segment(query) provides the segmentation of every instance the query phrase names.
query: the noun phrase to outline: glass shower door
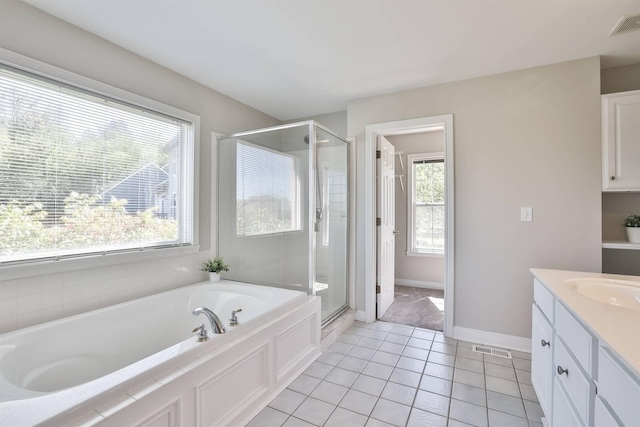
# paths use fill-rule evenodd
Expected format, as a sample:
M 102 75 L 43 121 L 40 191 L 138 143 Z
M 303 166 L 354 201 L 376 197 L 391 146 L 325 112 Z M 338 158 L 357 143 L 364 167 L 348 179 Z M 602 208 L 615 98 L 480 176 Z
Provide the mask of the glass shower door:
M 348 306 L 348 143 L 312 120 L 264 129 L 239 133 L 220 139 L 218 149 L 218 252 L 231 266 L 231 271 L 224 273 L 225 279 L 303 291 L 321 297 L 322 322 L 326 323 Z
M 322 321 L 326 322 L 348 306 L 348 289 L 347 285 L 348 267 L 348 143 L 317 126 L 314 126 L 316 138 L 315 209 L 315 277 L 313 285 L 315 294 L 320 296 L 322 301 Z

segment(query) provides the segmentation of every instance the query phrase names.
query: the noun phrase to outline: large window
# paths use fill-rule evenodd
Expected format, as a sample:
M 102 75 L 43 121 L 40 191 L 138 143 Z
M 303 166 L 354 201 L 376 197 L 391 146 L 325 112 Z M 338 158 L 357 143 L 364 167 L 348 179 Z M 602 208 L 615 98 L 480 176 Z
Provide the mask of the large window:
M 430 154 L 416 154 L 408 155 L 408 162 L 410 169 L 408 208 L 408 224 L 407 255 L 444 254 L 444 222 L 445 218 L 444 197 L 444 159 L 442 153 L 432 153 Z
M 300 230 L 300 195 L 296 158 L 287 154 L 261 147 L 245 142 L 237 142 L 236 158 L 236 235 L 247 236 L 280 233 Z
M 193 154 L 194 124 L 0 65 L 0 263 L 47 258 L 75 257 L 90 254 L 192 243 L 192 218 Z

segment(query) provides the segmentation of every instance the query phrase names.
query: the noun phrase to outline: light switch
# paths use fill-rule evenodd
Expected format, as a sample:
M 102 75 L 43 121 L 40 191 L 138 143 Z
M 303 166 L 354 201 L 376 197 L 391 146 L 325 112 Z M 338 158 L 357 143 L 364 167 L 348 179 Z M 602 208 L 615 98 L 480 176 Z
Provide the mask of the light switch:
M 532 222 L 532 207 L 521 207 L 521 222 Z

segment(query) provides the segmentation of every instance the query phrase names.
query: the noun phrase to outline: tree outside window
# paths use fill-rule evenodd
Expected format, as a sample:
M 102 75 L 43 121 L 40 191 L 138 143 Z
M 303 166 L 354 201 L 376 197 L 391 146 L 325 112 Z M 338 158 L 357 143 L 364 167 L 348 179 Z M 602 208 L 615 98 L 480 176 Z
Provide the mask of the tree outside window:
M 178 191 L 179 208 L 188 213 L 192 207 L 185 205 L 186 184 L 182 179 L 189 172 L 180 165 L 186 164 L 186 154 L 192 149 L 193 129 L 190 123 L 131 106 L 0 65 L 0 237 L 0 263 L 51 257 L 75 256 L 98 252 L 191 243 L 191 232 L 181 233 L 181 221 L 189 216 L 169 209 L 171 194 Z M 183 184 L 185 191 L 177 190 Z
M 445 219 L 444 196 L 444 160 L 441 153 L 435 154 L 419 154 L 409 155 L 408 159 L 411 169 L 411 180 L 409 201 L 410 205 L 408 210 L 409 216 L 408 221 L 410 235 L 408 241 L 408 254 L 444 254 L 444 223 Z
M 241 236 L 250 236 L 283 233 L 300 230 L 300 202 L 297 163 L 296 158 L 290 155 L 254 145 L 247 142 L 238 142 L 236 150 L 236 235 Z

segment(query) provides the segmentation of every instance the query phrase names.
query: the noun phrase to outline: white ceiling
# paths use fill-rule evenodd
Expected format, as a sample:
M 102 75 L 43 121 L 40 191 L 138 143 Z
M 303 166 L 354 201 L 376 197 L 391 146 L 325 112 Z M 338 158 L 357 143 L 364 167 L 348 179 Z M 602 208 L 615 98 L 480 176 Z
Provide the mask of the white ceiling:
M 284 120 L 344 110 L 347 100 L 603 54 L 603 68 L 640 62 L 640 31 L 609 38 L 609 34 L 623 15 L 640 14 L 640 0 L 363 0 L 214 0 L 23 0 L 45 11 L 279 119 Z

